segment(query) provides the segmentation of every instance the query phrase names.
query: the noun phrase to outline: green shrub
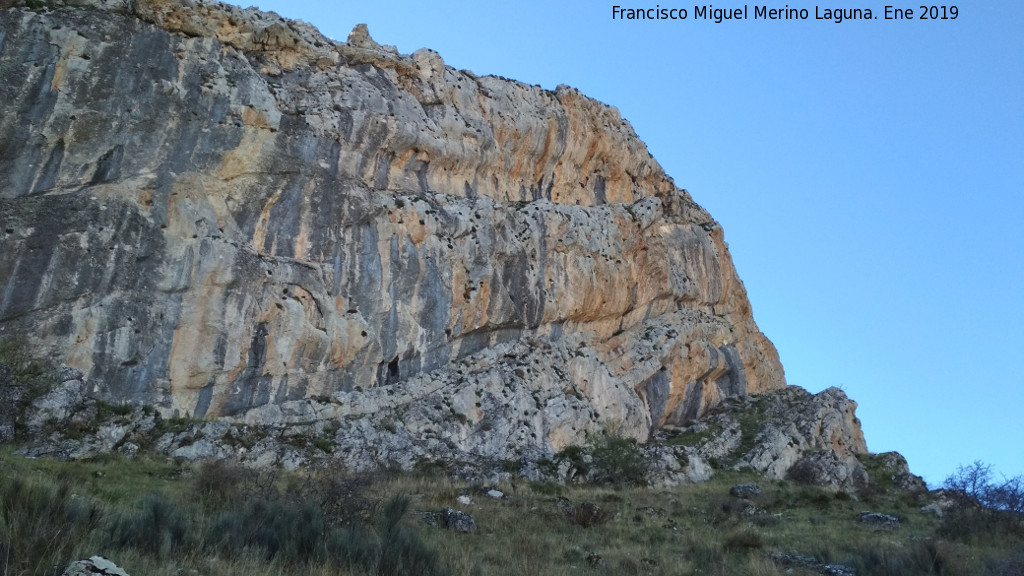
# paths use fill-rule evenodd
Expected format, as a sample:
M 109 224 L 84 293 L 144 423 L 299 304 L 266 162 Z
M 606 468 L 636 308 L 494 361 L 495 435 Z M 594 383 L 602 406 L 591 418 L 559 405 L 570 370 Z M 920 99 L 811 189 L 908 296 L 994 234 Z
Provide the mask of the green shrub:
M 352 524 L 346 527 L 332 530 L 325 539 L 325 552 L 328 558 L 348 569 L 371 571 L 376 567 L 379 556 L 378 542 L 372 531 L 368 530 L 366 526 L 361 524 Z
M 280 498 L 251 500 L 238 509 L 227 510 L 221 513 L 213 523 L 211 536 L 217 548 L 227 554 L 246 549 L 258 552 L 269 560 L 277 558 L 289 562 L 307 561 L 313 557 L 324 534 L 323 515 L 313 502 L 288 502 Z
M 568 518 L 571 524 L 587 528 L 603 525 L 612 517 L 607 510 L 595 504 L 588 502 L 583 502 L 577 506 L 573 506 L 568 512 Z
M 201 496 L 205 502 L 216 507 L 238 502 L 242 499 L 245 487 L 255 482 L 256 471 L 249 469 L 230 459 L 222 459 L 213 461 L 207 461 L 200 465 L 193 475 L 193 481 L 195 492 Z
M 331 440 L 323 437 L 317 436 L 312 439 L 312 444 L 317 448 L 323 452 L 327 454 L 333 453 L 335 447 L 335 443 Z
M 0 442 L 7 441 L 24 432 L 22 418 L 26 409 L 34 401 L 48 392 L 56 385 L 58 378 L 56 369 L 51 363 L 33 357 L 19 340 L 8 339 L 0 339 Z
M 954 506 L 945 513 L 939 532 L 945 536 L 961 540 L 983 542 L 996 538 L 1005 541 L 1008 537 L 1024 541 L 1024 477 L 1020 476 L 1005 479 L 1000 483 L 993 482 L 991 466 L 977 461 L 968 466 L 961 466 L 944 481 L 944 488 L 955 497 Z
M 1024 552 L 1018 552 L 1009 555 L 1003 558 L 993 559 L 986 563 L 986 574 L 992 576 L 1019 576 L 1024 573 Z
M 380 542 L 380 551 L 376 571 L 377 576 L 438 576 L 448 573 L 441 565 L 438 553 L 424 544 L 415 533 L 404 526 L 403 519 L 408 512 L 409 498 L 403 495 L 397 495 L 388 500 L 383 507 L 377 525 Z
M 56 378 L 55 369 L 50 363 L 36 358 L 29 354 L 24 344 L 14 339 L 0 339 L 0 380 L 0 384 L 17 387 L 32 392 L 37 396 L 43 394 L 51 388 Z
M 593 471 L 596 482 L 612 484 L 619 486 L 647 486 L 647 479 L 648 463 L 645 455 L 634 439 L 611 435 L 602 437 L 595 442 L 591 449 Z
M 328 561 L 339 564 L 353 570 L 360 570 L 382 576 L 443 576 L 448 574 L 436 551 L 425 544 L 405 523 L 410 501 L 405 495 L 397 495 L 389 499 L 380 509 L 373 527 L 353 524 L 345 528 L 332 530 L 326 540 L 325 549 Z
M 561 496 L 565 490 L 565 486 L 559 483 L 550 481 L 545 481 L 541 482 L 530 482 L 529 487 L 534 493 L 551 496 Z
M 955 552 L 948 544 L 931 540 L 909 542 L 906 546 L 866 546 L 856 549 L 847 562 L 859 574 L 868 574 L 880 576 L 921 576 L 955 574 L 967 574 L 967 570 Z
M 569 445 L 555 455 L 556 460 L 561 461 L 567 461 L 577 470 L 580 475 L 584 476 L 590 471 L 585 458 L 587 452 L 583 447 L 575 445 Z
M 108 543 L 123 548 L 133 548 L 160 559 L 165 559 L 186 544 L 186 538 L 190 532 L 190 519 L 164 493 L 153 493 L 143 499 L 137 510 L 123 512 L 114 518 L 108 528 Z
M 76 544 L 81 543 L 96 526 L 102 516 L 99 506 L 82 497 L 73 495 L 69 484 L 35 476 L 26 477 L 16 473 L 0 480 L 0 557 L 3 563 L 3 573 L 12 576 L 22 574 L 43 574 L 52 566 L 61 565 L 67 561 Z
M 734 532 L 726 536 L 723 542 L 723 548 L 726 552 L 745 551 L 755 550 L 763 548 L 764 544 L 762 536 L 756 532 L 748 529 Z
M 324 516 L 325 524 L 329 526 L 368 522 L 372 521 L 374 513 L 378 506 L 378 502 L 371 492 L 383 479 L 381 474 L 369 472 L 356 472 L 344 469 L 340 464 L 321 470 L 312 472 L 299 483 L 290 488 L 288 497 L 294 500 L 309 500 L 316 503 Z

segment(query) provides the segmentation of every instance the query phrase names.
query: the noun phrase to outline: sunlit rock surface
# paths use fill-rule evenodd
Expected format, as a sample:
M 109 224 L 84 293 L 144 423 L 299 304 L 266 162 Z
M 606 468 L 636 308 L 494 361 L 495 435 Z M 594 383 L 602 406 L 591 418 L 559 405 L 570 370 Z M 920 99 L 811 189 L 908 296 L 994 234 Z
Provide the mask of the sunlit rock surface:
M 687 425 L 727 398 L 778 390 L 786 385 L 775 348 L 758 330 L 718 224 L 666 175 L 618 111 L 563 85 L 552 91 L 506 79 L 451 69 L 430 49 L 403 56 L 357 27 L 347 44 L 327 39 L 307 24 L 221 4 L 139 0 L 132 15 L 117 1 L 38 12 L 13 7 L 0 13 L 0 336 L 24 339 L 37 351 L 83 373 L 88 394 L 105 400 L 153 406 L 162 414 L 260 424 L 333 423 L 332 432 L 362 450 L 350 458 L 410 461 L 410 454 L 455 453 L 496 457 L 550 453 L 604 431 L 644 440 L 662 425 Z

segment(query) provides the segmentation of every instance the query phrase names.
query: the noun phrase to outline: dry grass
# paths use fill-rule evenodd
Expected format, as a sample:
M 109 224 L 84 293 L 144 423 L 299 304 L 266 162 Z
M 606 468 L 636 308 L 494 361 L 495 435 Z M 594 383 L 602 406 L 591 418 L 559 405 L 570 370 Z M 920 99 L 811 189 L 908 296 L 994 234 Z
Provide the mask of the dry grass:
M 380 476 L 349 479 L 339 471 L 310 477 L 279 474 L 268 498 L 284 508 L 316 505 L 305 513 L 320 527 L 288 545 L 302 553 L 273 555 L 258 539 L 246 547 L 212 545 L 231 524 L 224 519 L 233 513 L 241 526 L 262 517 L 238 504 L 251 498 L 244 475 L 229 468 L 189 468 L 161 459 L 116 460 L 65 463 L 17 458 L 5 452 L 0 453 L 0 480 L 28 479 L 49 491 L 71 484 L 74 498 L 97 507 L 91 523 L 56 528 L 81 532 L 72 546 L 42 551 L 16 565 L 0 563 L 2 574 L 45 574 L 50 566 L 95 554 L 105 554 L 132 574 L 167 575 L 194 572 L 206 575 L 367 574 L 379 572 L 366 564 L 339 562 L 361 545 L 378 555 L 386 534 L 421 562 L 436 554 L 443 572 L 455 575 L 562 576 L 586 574 L 659 575 L 717 574 L 764 576 L 816 573 L 808 567 L 776 563 L 769 554 L 791 554 L 856 567 L 859 574 L 1000 574 L 1016 565 L 1012 553 L 1024 543 L 1018 540 L 950 541 L 940 538 L 940 519 L 920 513 L 919 504 L 897 494 L 876 494 L 870 502 L 822 490 L 761 479 L 746 474 L 723 473 L 710 483 L 667 489 L 532 485 L 524 481 L 493 486 L 506 494 L 501 500 L 487 497 L 485 488 L 431 476 Z M 423 519 L 446 506 L 462 509 L 475 517 L 478 532 L 465 535 L 430 525 Z M 117 520 L 169 531 L 164 539 L 147 542 L 112 538 Z M 869 509 L 901 518 L 899 530 L 876 529 L 857 522 L 860 510 Z M 762 494 L 747 502 L 728 496 L 729 486 L 751 481 L 760 483 Z M 396 493 L 407 497 L 408 512 L 396 515 L 391 530 L 381 514 Z M 153 493 L 174 504 L 178 518 L 154 519 Z M 60 519 L 71 495 L 33 497 L 58 504 L 49 517 Z M 3 540 L 13 540 L 19 511 L 0 523 Z M 585 501 L 599 508 L 599 521 L 580 521 L 579 515 Z M 329 552 L 332 532 L 348 552 Z M 47 526 L 37 526 L 38 541 L 46 542 Z M 418 573 L 399 565 L 391 574 Z M 458 504 L 459 495 L 471 496 L 473 504 Z M 366 541 L 352 540 L 356 532 L 365 535 Z M 345 532 L 347 526 L 357 526 L 360 531 Z

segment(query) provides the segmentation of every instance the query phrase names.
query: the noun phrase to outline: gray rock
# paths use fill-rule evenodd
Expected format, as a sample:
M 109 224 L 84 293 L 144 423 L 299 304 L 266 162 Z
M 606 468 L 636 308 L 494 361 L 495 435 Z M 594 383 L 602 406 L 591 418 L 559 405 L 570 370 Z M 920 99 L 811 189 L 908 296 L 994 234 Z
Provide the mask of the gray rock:
M 768 557 L 775 561 L 787 566 L 803 566 L 831 576 L 856 576 L 856 570 L 850 566 L 839 564 L 827 564 L 821 563 L 811 557 L 793 554 L 788 554 L 773 552 L 768 554 Z
M 125 442 L 116 450 L 121 454 L 128 458 L 133 458 L 138 455 L 141 447 L 133 442 Z
M 814 395 L 793 385 L 781 390 L 741 399 L 730 399 L 714 409 L 708 417 L 687 427 L 675 430 L 674 442 L 684 441 L 689 437 L 694 438 L 693 444 L 683 444 L 689 452 L 690 468 L 695 468 L 701 460 L 736 470 L 751 469 L 777 479 L 789 479 L 830 488 L 856 491 L 868 484 L 867 472 L 857 457 L 867 454 L 867 449 L 859 421 L 855 414 L 856 404 L 837 388 L 831 388 Z M 744 435 L 753 432 L 753 442 L 744 442 Z
M 489 498 L 496 499 L 501 499 L 504 497 L 504 493 L 498 490 L 494 489 L 489 489 L 486 493 Z
M 459 495 L 456 499 L 458 503 L 467 506 L 472 505 L 473 501 L 471 497 L 467 495 Z
M 730 490 L 730 495 L 738 498 L 747 499 L 761 494 L 761 490 L 758 484 L 752 483 L 746 484 L 734 485 Z
M 81 406 L 85 397 L 85 384 L 78 378 L 71 378 L 64 380 L 49 392 L 33 402 L 29 415 L 27 424 L 31 430 L 38 431 L 51 422 L 59 425 L 69 419 Z M 80 374 L 78 370 L 65 369 L 65 372 L 72 372 Z
M 558 497 L 555 501 L 556 508 L 564 515 L 570 515 L 574 513 L 576 508 L 570 499 L 563 497 Z
M 921 477 L 911 473 L 907 461 L 902 455 L 897 452 L 888 452 L 871 456 L 872 459 L 879 462 L 881 470 L 896 487 L 903 491 L 916 494 L 927 492 L 927 485 Z
M 900 527 L 899 519 L 894 516 L 886 514 L 867 511 L 862 511 L 859 516 L 859 521 L 862 523 L 878 527 L 895 529 Z
M 59 372 L 59 382 L 64 383 L 71 381 L 80 381 L 84 380 L 84 373 L 79 369 L 66 366 L 62 366 Z
M 93 556 L 87 560 L 80 560 L 73 563 L 66 568 L 61 576 L 93 576 L 97 575 L 114 576 L 129 576 L 127 573 L 112 562 L 101 556 Z
M 476 532 L 477 528 L 474 519 L 468 514 L 462 511 L 446 507 L 442 511 L 442 518 L 444 523 L 447 528 L 458 532 L 469 533 Z
M 193 462 L 198 461 L 222 459 L 229 456 L 225 448 L 213 439 L 199 438 L 196 442 L 178 447 L 169 453 L 172 457 Z

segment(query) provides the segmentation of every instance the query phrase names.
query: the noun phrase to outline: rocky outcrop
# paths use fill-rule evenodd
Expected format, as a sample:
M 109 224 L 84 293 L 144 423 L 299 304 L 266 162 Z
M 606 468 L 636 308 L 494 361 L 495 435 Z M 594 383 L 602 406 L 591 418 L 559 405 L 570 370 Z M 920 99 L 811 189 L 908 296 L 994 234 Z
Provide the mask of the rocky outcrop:
M 18 451 L 25 456 L 81 459 L 115 451 L 130 458 L 142 450 L 190 462 L 229 459 L 247 466 L 295 468 L 324 466 L 340 459 L 348 468 L 370 470 L 382 467 L 443 473 L 475 483 L 491 483 L 522 476 L 535 481 L 642 484 L 666 487 L 709 480 L 718 469 L 753 470 L 768 476 L 858 493 L 871 488 L 916 491 L 902 457 L 895 453 L 868 455 L 853 410 L 856 405 L 835 388 L 813 395 L 794 387 L 720 404 L 706 418 L 684 428 L 665 427 L 645 445 L 600 437 L 593 445 L 566 444 L 556 453 L 530 434 L 531 424 L 515 418 L 535 418 L 543 424 L 553 417 L 536 407 L 536 397 L 527 389 L 518 397 L 509 391 L 509 406 L 492 422 L 471 422 L 442 391 L 412 401 L 399 391 L 375 412 L 326 417 L 312 413 L 305 422 L 282 425 L 163 418 L 155 409 L 113 406 L 92 398 L 74 399 L 75 380 L 36 400 L 24 419 L 31 423 L 29 438 Z M 40 418 L 41 412 L 67 414 L 62 418 Z M 567 417 L 549 401 L 546 411 Z M 591 438 L 604 432 L 591 421 Z M 487 399 L 484 410 L 500 398 L 472 395 Z M 63 401 L 73 402 L 74 410 L 58 408 Z M 753 490 L 757 485 L 740 485 L 735 489 Z
M 906 459 L 896 451 L 872 455 L 867 461 L 870 468 L 872 468 L 875 476 L 879 482 L 889 485 L 903 492 L 920 495 L 928 492 L 928 487 L 922 477 L 911 473 Z
M 95 0 L 92 9 L 71 6 L 40 12 L 14 8 L 0 12 L 0 111 L 0 334 L 14 336 L 84 374 L 89 396 L 105 402 L 153 406 L 161 415 L 224 419 L 245 424 L 332 427 L 353 460 L 412 462 L 429 456 L 504 457 L 553 453 L 603 430 L 644 440 L 658 427 L 690 423 L 724 400 L 779 389 L 785 382 L 775 349 L 757 329 L 718 224 L 668 178 L 618 111 L 563 85 L 554 91 L 450 68 L 429 49 L 405 56 L 372 40 L 363 26 L 345 44 L 331 41 L 306 24 L 220 4 L 142 0 L 129 4 Z
M 661 443 L 686 447 L 691 459 L 701 459 L 717 466 L 735 469 L 752 469 L 769 477 L 853 491 L 867 487 L 872 480 L 860 459 L 869 456 L 859 421 L 855 416 L 856 403 L 848 398 L 841 389 L 831 388 L 813 395 L 799 387 L 789 386 L 782 390 L 759 396 L 728 400 L 717 407 L 703 420 L 688 427 L 667 429 L 659 433 Z

